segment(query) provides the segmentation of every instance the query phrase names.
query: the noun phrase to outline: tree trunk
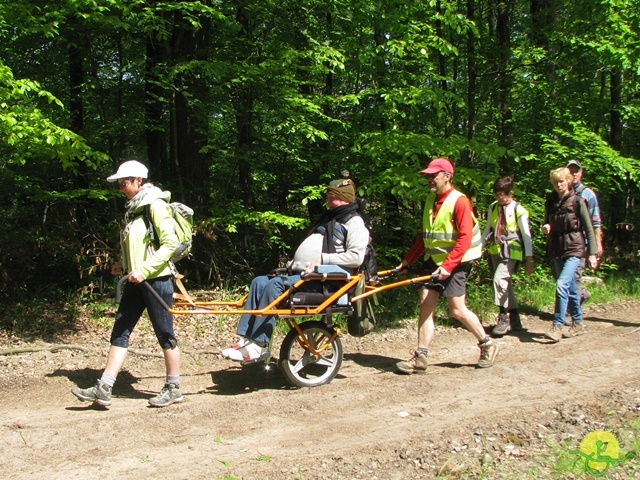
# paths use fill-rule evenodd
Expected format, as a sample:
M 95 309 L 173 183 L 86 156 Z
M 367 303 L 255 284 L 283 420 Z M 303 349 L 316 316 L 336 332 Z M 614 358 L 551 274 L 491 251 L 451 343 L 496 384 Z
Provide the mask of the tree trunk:
M 621 102 L 622 76 L 618 70 L 613 70 L 610 74 L 610 101 L 611 105 L 610 116 L 610 144 L 612 148 L 620 152 L 622 148 L 622 125 L 620 112 Z M 629 185 L 630 180 L 628 174 L 626 174 L 622 195 L 618 192 L 613 192 L 609 195 L 610 213 L 608 217 L 608 228 L 610 232 L 616 232 L 616 238 L 618 233 L 627 233 L 623 231 L 619 232 L 615 226 L 619 223 L 624 223 L 627 217 L 627 206 L 630 202 L 628 197 L 630 193 L 631 189 Z
M 253 125 L 254 93 L 252 85 L 242 84 L 235 87 L 233 94 L 233 103 L 235 111 L 236 129 L 236 157 L 238 164 L 238 180 L 243 202 L 246 208 L 255 208 L 255 202 L 253 191 L 252 169 L 251 160 L 254 141 Z M 239 3 L 236 13 L 236 20 L 240 27 L 238 35 L 238 45 L 249 44 L 249 50 L 252 43 L 250 38 L 251 24 L 250 13 Z M 241 227 L 240 232 L 242 236 L 242 246 L 245 251 L 250 246 L 252 232 L 246 221 Z M 252 53 L 248 52 L 238 52 L 238 57 L 249 58 Z
M 551 55 L 549 41 L 549 31 L 554 18 L 551 0 L 531 0 L 530 9 L 531 25 L 531 29 L 529 33 L 533 46 L 547 51 L 547 55 Z M 541 132 L 549 130 L 549 126 L 553 124 L 553 116 L 547 114 L 544 107 L 548 101 L 548 97 L 553 95 L 553 86 L 549 86 L 549 91 L 538 93 L 537 98 L 532 99 L 532 114 L 531 118 L 532 130 L 532 148 L 535 152 L 540 149 L 542 145 L 542 141 L 539 135 Z M 553 80 L 554 70 L 552 62 L 542 64 L 540 73 L 548 78 L 550 85 L 553 85 Z
M 499 130 L 499 142 L 501 146 L 510 149 L 513 145 L 512 114 L 510 104 L 512 81 L 510 70 L 511 46 L 510 40 L 511 34 L 510 23 L 511 9 L 509 0 L 503 0 L 498 3 L 497 27 L 498 45 L 498 72 L 499 77 L 498 86 L 498 108 L 500 121 Z M 501 160 L 501 169 L 505 174 L 510 165 L 509 158 L 505 154 Z
M 531 0 L 530 10 L 531 16 L 531 30 L 530 34 L 535 46 L 548 47 L 548 28 L 553 21 L 553 15 L 551 5 L 551 0 Z
M 147 148 L 148 162 L 152 175 L 163 178 L 169 170 L 165 137 L 166 127 L 166 121 L 164 113 L 166 105 L 166 91 L 163 86 L 164 80 L 160 72 L 160 67 L 166 60 L 165 46 L 151 34 L 148 35 L 146 45 L 145 82 L 146 144 Z
M 83 62 L 84 52 L 80 45 L 76 42 L 77 38 L 71 40 L 68 48 L 70 96 L 69 104 L 70 118 L 70 125 L 73 132 L 81 135 L 84 128 L 84 107 L 83 96 L 84 74 L 84 60 Z
M 620 72 L 615 70 L 610 73 L 610 96 L 611 100 L 610 123 L 610 143 L 612 147 L 620 153 L 622 149 L 622 124 L 620 110 L 621 106 L 622 76 Z
M 70 129 L 75 133 L 79 135 L 83 135 L 84 126 L 84 98 L 85 68 L 85 56 L 89 50 L 89 46 L 84 32 L 75 16 L 71 16 L 68 20 L 68 28 L 66 29 L 69 76 L 69 101 Z M 88 180 L 84 162 L 78 162 L 79 174 L 76 178 L 76 186 L 79 188 L 88 188 Z
M 112 157 L 118 160 L 122 160 L 124 150 L 126 146 L 125 123 L 125 117 L 123 105 L 123 97 L 125 85 L 124 77 L 125 73 L 124 67 L 125 63 L 122 40 L 119 36 L 117 40 L 118 66 L 118 84 L 116 104 L 116 117 L 119 125 L 118 132 L 118 137 L 114 147 Z
M 447 92 L 448 90 L 446 57 L 440 52 L 438 52 L 439 75 L 441 79 L 439 83 L 443 92 Z M 435 21 L 436 31 L 436 35 L 440 38 L 444 38 L 444 35 L 442 27 L 442 23 L 439 19 Z M 447 119 L 445 124 L 444 133 L 444 137 L 449 137 L 451 132 L 451 120 Z M 436 1 L 436 11 L 439 17 L 442 15 L 442 11 L 441 0 Z M 448 112 L 447 117 L 450 117 L 450 112 Z
M 187 70 L 177 76 L 175 88 L 171 97 L 171 117 L 170 121 L 171 139 L 169 175 L 179 187 L 178 199 L 195 206 L 206 203 L 208 199 L 207 190 L 209 178 L 208 156 L 201 152 L 207 143 L 206 131 L 208 118 L 207 114 L 199 111 L 197 105 L 208 105 L 208 88 L 205 80 L 195 72 Z M 171 53 L 175 63 L 183 63 L 206 58 L 206 47 L 209 41 L 210 21 L 201 20 L 201 28 L 196 30 L 184 21 L 180 14 L 176 14 L 171 46 Z M 188 91 L 194 101 L 189 102 L 182 91 Z
M 470 29 L 467 35 L 467 73 L 468 77 L 467 98 L 467 127 L 466 135 L 468 140 L 472 140 L 475 136 L 476 130 L 476 83 L 477 77 L 476 64 L 475 35 Z M 467 0 L 467 17 L 470 22 L 475 21 L 475 0 Z M 463 155 L 466 164 L 471 162 L 475 156 L 475 152 L 467 150 Z
M 85 126 L 84 117 L 85 56 L 90 48 L 83 31 L 79 25 L 77 20 L 74 16 L 69 19 L 69 26 L 66 31 L 68 45 L 69 87 L 69 101 L 70 129 L 78 135 L 82 135 Z M 77 174 L 74 178 L 74 188 L 85 189 L 89 187 L 89 182 L 87 168 L 85 163 L 77 159 Z M 76 204 L 75 213 L 75 219 L 78 225 L 84 225 L 87 219 L 86 207 Z

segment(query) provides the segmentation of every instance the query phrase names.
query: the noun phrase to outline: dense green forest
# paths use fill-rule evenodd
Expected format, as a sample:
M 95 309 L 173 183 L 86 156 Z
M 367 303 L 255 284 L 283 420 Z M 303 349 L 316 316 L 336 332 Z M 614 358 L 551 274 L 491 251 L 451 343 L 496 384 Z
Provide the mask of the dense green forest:
M 640 174 L 640 12 L 636 0 L 412 0 L 207 0 L 195 1 L 115 0 L 3 0 L 0 4 L 0 151 L 1 173 L 0 288 L 2 300 L 18 300 L 53 290 L 76 291 L 94 288 L 118 256 L 118 227 L 123 213 L 123 196 L 104 180 L 124 160 L 135 158 L 149 164 L 152 180 L 195 209 L 197 232 L 193 259 L 180 263 L 191 286 L 226 287 L 245 284 L 252 275 L 267 272 L 289 255 L 323 207 L 321 186 L 348 169 L 367 205 L 380 264 L 394 267 L 418 233 L 425 187 L 417 172 L 434 156 L 451 157 L 458 171 L 453 182 L 472 198 L 481 218 L 492 198 L 490 186 L 498 175 L 515 174 L 517 198 L 531 210 L 537 253 L 541 257 L 543 240 L 539 234 L 544 197 L 550 189 L 549 171 L 576 157 L 584 163 L 584 181 L 598 192 L 604 219 L 606 262 L 624 268 L 633 265 L 637 250 L 634 227 L 639 221 L 637 180 Z

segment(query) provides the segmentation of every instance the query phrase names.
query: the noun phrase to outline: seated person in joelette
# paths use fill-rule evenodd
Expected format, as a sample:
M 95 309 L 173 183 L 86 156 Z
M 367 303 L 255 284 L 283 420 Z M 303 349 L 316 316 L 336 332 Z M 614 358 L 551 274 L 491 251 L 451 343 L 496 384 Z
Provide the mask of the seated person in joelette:
M 287 287 L 298 281 L 303 273 L 312 273 L 317 265 L 336 265 L 355 273 L 364 260 L 366 248 L 369 241 L 369 233 L 359 212 L 355 192 L 355 186 L 350 179 L 332 181 L 327 189 L 326 202 L 328 209 L 296 251 L 293 259 L 287 265 L 290 274 L 286 276 L 258 276 L 252 281 L 244 310 L 259 310 L 265 308 L 283 293 Z M 245 314 L 240 317 L 237 333 L 240 337 L 236 344 L 222 351 L 223 357 L 240 362 L 256 362 L 265 360 L 269 355 L 269 346 L 276 320 L 274 316 L 258 316 L 250 314 Z M 322 290 L 318 282 L 306 282 L 300 290 L 305 291 Z

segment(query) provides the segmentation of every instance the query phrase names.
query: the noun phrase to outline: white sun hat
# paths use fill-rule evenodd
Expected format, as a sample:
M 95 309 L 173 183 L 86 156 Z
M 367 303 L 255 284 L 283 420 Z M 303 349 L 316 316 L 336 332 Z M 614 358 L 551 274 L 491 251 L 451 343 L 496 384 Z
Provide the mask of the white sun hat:
M 140 178 L 147 179 L 148 175 L 148 168 L 141 163 L 135 160 L 130 160 L 121 164 L 116 173 L 115 173 L 107 178 L 107 182 L 114 182 L 122 178 Z

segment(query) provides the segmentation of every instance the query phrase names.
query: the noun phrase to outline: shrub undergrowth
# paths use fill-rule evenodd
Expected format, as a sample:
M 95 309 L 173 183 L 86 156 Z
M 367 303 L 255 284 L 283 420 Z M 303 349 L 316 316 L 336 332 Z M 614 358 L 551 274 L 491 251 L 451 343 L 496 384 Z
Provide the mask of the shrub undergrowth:
M 10 336 L 45 339 L 74 330 L 80 320 L 93 326 L 105 328 L 112 324 L 114 311 L 113 296 L 115 289 L 115 280 L 112 285 L 106 285 L 103 293 L 80 292 L 72 294 L 53 291 L 34 297 L 28 302 L 13 303 L 4 302 L 6 314 L 0 317 L 0 332 Z M 530 315 L 553 312 L 555 293 L 555 282 L 548 268 L 540 264 L 531 276 L 521 271 L 516 274 L 513 280 L 521 312 Z M 585 276 L 585 282 L 591 293 L 591 303 L 611 303 L 633 299 L 640 299 L 640 275 L 605 267 L 594 275 L 589 270 Z M 404 326 L 409 319 L 417 322 L 419 285 L 409 285 L 386 291 L 377 295 L 376 317 L 379 329 L 391 329 Z M 471 272 L 467 285 L 467 305 L 480 319 L 484 324 L 494 323 L 498 310 L 495 305 L 490 273 L 482 263 Z M 204 295 L 219 298 L 240 298 L 247 288 L 227 287 L 210 292 L 191 292 L 197 296 Z M 446 300 L 441 299 L 436 311 L 436 324 L 443 326 L 460 326 L 459 321 L 450 318 Z M 346 319 L 340 315 L 335 315 L 332 321 L 346 331 Z M 287 326 L 279 322 L 277 332 L 286 333 Z M 395 281 L 410 277 L 403 276 L 389 281 Z M 234 320 L 225 316 L 225 322 Z

